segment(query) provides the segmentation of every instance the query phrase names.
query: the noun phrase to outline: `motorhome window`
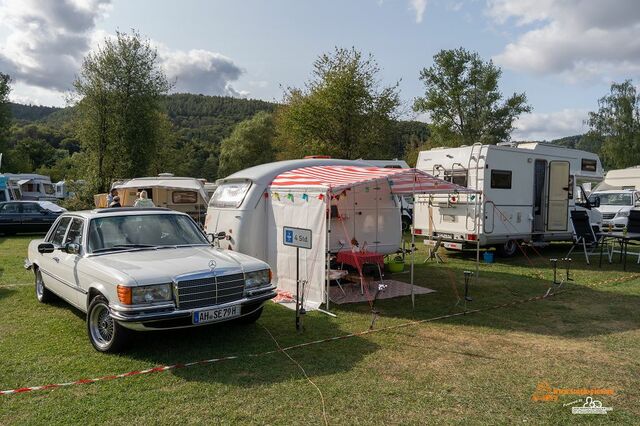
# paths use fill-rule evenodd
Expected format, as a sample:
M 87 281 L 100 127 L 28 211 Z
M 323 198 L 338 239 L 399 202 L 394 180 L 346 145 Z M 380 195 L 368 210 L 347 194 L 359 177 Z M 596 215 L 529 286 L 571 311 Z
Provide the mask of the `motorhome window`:
M 37 185 L 32 183 L 27 183 L 23 185 L 23 187 L 25 192 L 37 192 Z
M 216 190 L 211 198 L 209 205 L 213 207 L 232 208 L 236 208 L 240 207 L 251 185 L 251 182 L 244 181 L 246 182 L 230 182 L 221 184 Z
M 197 192 L 193 191 L 174 191 L 172 194 L 172 200 L 173 204 L 193 204 L 197 203 Z
M 52 184 L 49 184 L 45 183 L 46 184 L 43 184 L 45 194 L 51 195 L 55 194 L 55 190 Z
M 511 189 L 512 183 L 512 171 L 502 170 L 491 170 L 491 188 L 498 189 Z
M 596 172 L 597 168 L 597 160 L 589 159 L 582 159 L 581 164 L 581 170 L 583 171 Z
M 446 170 L 444 174 L 444 180 L 448 181 L 457 185 L 467 187 L 467 171 L 456 170 L 452 171 L 453 170 Z

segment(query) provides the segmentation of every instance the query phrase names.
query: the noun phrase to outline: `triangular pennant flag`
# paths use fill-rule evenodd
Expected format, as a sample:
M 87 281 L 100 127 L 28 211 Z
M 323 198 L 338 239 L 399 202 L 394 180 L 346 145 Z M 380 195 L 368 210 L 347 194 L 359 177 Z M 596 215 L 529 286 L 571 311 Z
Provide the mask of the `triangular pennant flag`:
M 306 193 L 302 195 L 302 198 L 303 200 L 308 202 L 309 198 L 307 194 Z
M 280 201 L 280 198 L 279 193 L 275 192 L 273 194 L 273 198 L 278 199 L 276 200 Z
M 288 199 L 292 201 L 294 201 L 294 197 L 293 194 L 289 193 L 287 196 Z

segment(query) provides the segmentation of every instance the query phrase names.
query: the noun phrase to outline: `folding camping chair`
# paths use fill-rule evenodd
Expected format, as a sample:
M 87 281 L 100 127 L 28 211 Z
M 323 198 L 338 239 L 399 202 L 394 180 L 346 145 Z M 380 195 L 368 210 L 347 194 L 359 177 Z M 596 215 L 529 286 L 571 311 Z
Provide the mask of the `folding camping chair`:
M 330 269 L 329 272 L 329 280 L 331 281 L 335 281 L 345 297 L 346 297 L 346 293 L 343 288 L 340 281 L 342 279 L 348 275 L 348 271 L 340 269 Z
M 640 233 L 640 210 L 630 210 L 628 219 L 627 228 L 627 232 L 633 234 Z M 637 264 L 640 264 L 640 252 L 638 252 Z M 636 243 L 632 245 L 637 245 Z
M 592 229 L 589 217 L 586 211 L 578 210 L 573 210 L 570 212 L 574 231 L 574 241 L 572 247 L 564 258 L 569 258 L 570 255 L 577 246 L 582 246 L 585 257 L 586 263 L 590 265 L 589 256 L 594 255 L 594 251 L 600 242 Z M 590 251 L 586 250 L 589 245 Z
M 438 251 L 442 244 L 442 237 L 438 237 L 434 245 L 429 247 L 428 251 L 428 255 L 424 262 L 422 263 L 425 263 L 430 260 L 435 260 L 437 264 L 438 263 L 440 262 L 444 263 L 443 259 L 442 259 L 438 253 Z

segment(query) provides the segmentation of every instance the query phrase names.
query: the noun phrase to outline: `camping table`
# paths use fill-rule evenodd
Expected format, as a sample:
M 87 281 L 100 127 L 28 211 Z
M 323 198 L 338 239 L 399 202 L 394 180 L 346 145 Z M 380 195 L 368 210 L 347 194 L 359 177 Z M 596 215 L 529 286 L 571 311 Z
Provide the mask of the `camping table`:
M 628 249 L 628 245 L 629 241 L 640 241 L 640 233 L 609 232 L 601 232 L 596 235 L 600 241 L 601 246 L 600 249 L 600 254 L 599 265 L 601 268 L 602 260 L 603 248 L 604 244 L 607 239 L 611 239 L 616 240 L 620 244 L 621 250 L 621 259 L 623 263 L 623 270 L 627 271 L 626 270 L 627 259 Z
M 349 265 L 357 269 L 360 275 L 361 293 L 363 293 L 364 283 L 362 275 L 362 268 L 364 264 L 377 264 L 379 268 L 384 268 L 384 257 L 382 254 L 366 252 L 341 251 L 337 253 L 336 261 L 340 263 Z
M 381 268 L 384 267 L 384 257 L 382 254 L 365 252 L 367 253 L 358 252 L 346 251 L 339 251 L 337 255 L 336 259 L 338 263 L 346 264 L 351 266 L 361 271 L 363 265 L 367 263 L 376 264 L 380 266 Z

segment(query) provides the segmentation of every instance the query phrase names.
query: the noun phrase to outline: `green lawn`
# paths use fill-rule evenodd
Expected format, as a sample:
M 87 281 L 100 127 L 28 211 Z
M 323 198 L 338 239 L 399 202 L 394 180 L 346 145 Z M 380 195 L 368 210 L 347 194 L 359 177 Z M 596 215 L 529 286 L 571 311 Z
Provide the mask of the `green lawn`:
M 572 285 L 565 286 L 566 291 L 548 299 L 290 350 L 289 354 L 299 362 L 324 394 L 328 420 L 330 424 L 465 423 L 513 423 L 554 424 L 601 421 L 638 424 L 640 419 L 640 267 L 630 260 L 628 273 L 621 272 L 621 265 L 589 266 L 576 253 Z M 121 356 L 97 354 L 87 340 L 83 315 L 62 303 L 38 305 L 32 290 L 32 275 L 21 267 L 30 237 L 0 238 L 0 389 L 64 382 L 168 364 L 225 356 L 252 354 L 276 349 L 264 325 L 283 346 L 366 330 L 372 318 L 367 304 L 331 308 L 338 318 L 316 313 L 307 314 L 304 333 L 295 333 L 293 312 L 269 302 L 261 319 L 254 326 L 216 326 L 183 331 L 143 333 L 138 335 L 133 348 Z M 322 424 L 322 409 L 317 390 L 303 377 L 299 368 L 281 353 L 254 357 L 244 357 L 219 363 L 92 384 L 0 397 L 0 424 L 91 423 L 129 424 L 166 423 L 297 423 Z M 381 313 L 376 328 L 457 312 L 451 276 L 462 293 L 462 270 L 473 268 L 472 255 L 449 255 L 444 264 L 422 264 L 424 251 L 417 255 L 416 282 L 438 292 L 418 297 L 414 313 L 409 298 L 380 301 L 377 306 Z M 481 276 L 468 309 L 480 308 L 544 294 L 551 278 L 548 257 L 562 256 L 567 247 L 559 245 L 544 249 L 542 256 L 529 252 L 533 267 L 521 256 L 481 267 Z M 571 415 L 571 408 L 562 406 L 579 398 L 563 395 L 558 402 L 533 402 L 530 397 L 541 380 L 559 388 L 614 388 L 616 395 L 600 397 L 604 405 L 614 409 L 605 417 Z M 409 280 L 408 274 L 397 274 L 394 279 Z

